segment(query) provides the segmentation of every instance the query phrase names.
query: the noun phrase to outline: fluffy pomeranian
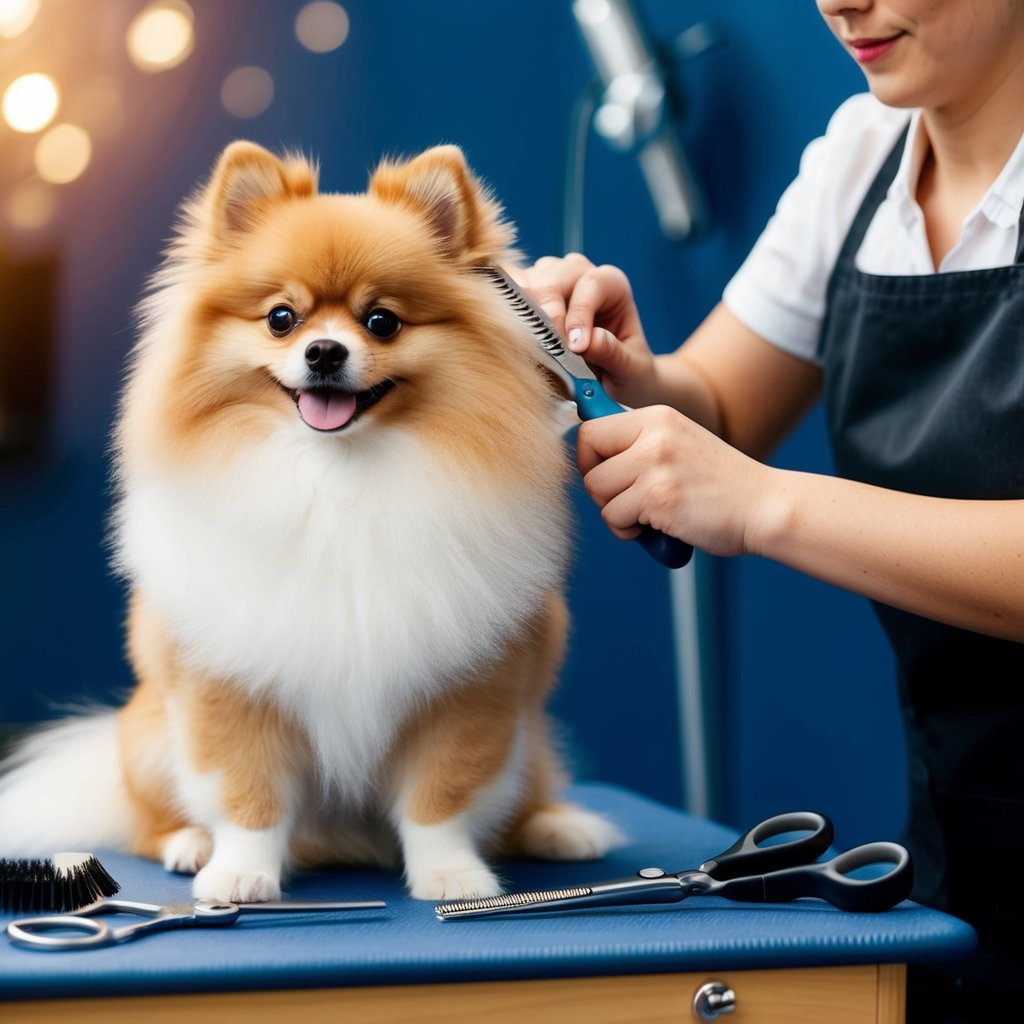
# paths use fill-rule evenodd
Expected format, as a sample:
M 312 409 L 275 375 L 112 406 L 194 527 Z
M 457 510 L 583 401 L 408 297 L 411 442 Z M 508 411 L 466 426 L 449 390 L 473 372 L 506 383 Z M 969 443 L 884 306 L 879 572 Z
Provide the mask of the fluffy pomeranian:
M 454 146 L 378 167 L 365 194 L 319 194 L 316 168 L 300 157 L 279 158 L 253 143 L 237 142 L 226 148 L 207 184 L 183 208 L 182 221 L 146 300 L 116 430 L 115 565 L 131 585 L 127 646 L 138 684 L 125 706 L 63 721 L 31 737 L 9 762 L 0 789 L 4 853 L 33 856 L 61 849 L 117 847 L 162 861 L 170 871 L 194 874 L 195 896 L 249 902 L 277 898 L 289 867 L 357 863 L 403 866 L 410 894 L 423 900 L 495 895 L 501 886 L 488 861 L 507 854 L 560 859 L 595 859 L 618 839 L 609 821 L 557 798 L 566 779 L 544 709 L 566 647 L 567 616 L 562 593 L 568 558 L 567 473 L 554 392 L 537 365 L 528 329 L 478 267 L 512 261 L 513 229 Z

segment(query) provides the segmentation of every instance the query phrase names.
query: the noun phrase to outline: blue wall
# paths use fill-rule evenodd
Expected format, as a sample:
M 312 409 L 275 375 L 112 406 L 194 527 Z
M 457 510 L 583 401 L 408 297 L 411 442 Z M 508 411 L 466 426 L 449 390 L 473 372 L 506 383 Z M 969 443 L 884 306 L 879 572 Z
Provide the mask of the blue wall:
M 0 467 L 0 721 L 31 721 L 51 714 L 55 703 L 114 697 L 130 685 L 122 656 L 123 593 L 105 569 L 106 443 L 131 329 L 131 310 L 167 236 L 177 202 L 202 178 L 227 140 L 242 136 L 319 155 L 324 189 L 362 189 L 369 170 L 381 155 L 410 153 L 438 142 L 457 142 L 504 202 L 530 258 L 561 250 L 561 170 L 571 107 L 592 74 L 566 0 L 437 0 L 350 0 L 351 35 L 340 51 L 310 55 L 295 42 L 291 21 L 301 4 L 266 0 L 195 0 L 197 50 L 180 69 L 143 77 L 112 49 L 103 66 L 126 86 L 121 134 L 98 148 L 92 168 L 64 194 L 58 228 L 46 237 L 62 261 L 55 415 L 51 443 L 42 457 L 17 467 Z M 666 38 L 706 17 L 720 26 L 727 44 L 680 69 L 688 109 L 681 127 L 711 201 L 716 225 L 704 241 L 679 245 L 661 237 L 635 161 L 591 139 L 585 199 L 585 247 L 593 260 L 621 264 L 631 276 L 652 343 L 667 351 L 712 307 L 794 173 L 801 149 L 824 125 L 839 100 L 861 87 L 860 77 L 830 38 L 811 2 L 767 5 L 746 0 L 647 0 L 639 5 L 656 36 Z M 844 844 L 898 830 L 903 816 L 903 764 L 888 655 L 865 603 L 764 562 L 701 563 L 704 606 L 714 623 L 720 718 L 712 736 L 718 816 L 739 826 L 778 810 L 810 805 L 832 813 Z M 613 780 L 674 804 L 683 800 L 668 576 L 633 546 L 620 544 L 602 529 L 596 511 L 578 494 L 579 556 L 571 594 L 575 623 L 573 650 L 556 706 L 580 775 Z M 216 95 L 226 71 L 243 64 L 262 65 L 274 76 L 277 89 L 272 107 L 254 121 L 235 121 L 220 110 Z M 778 463 L 819 470 L 829 463 L 816 415 L 779 452 Z M 139 5 L 120 0 L 105 6 L 107 35 Z M 13 238 L 15 252 L 32 242 Z

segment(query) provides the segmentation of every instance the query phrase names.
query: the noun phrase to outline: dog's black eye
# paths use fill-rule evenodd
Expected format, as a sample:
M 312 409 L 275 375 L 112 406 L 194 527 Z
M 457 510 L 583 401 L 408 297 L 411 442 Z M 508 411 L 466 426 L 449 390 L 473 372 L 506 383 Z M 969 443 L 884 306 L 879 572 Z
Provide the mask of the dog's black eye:
M 384 340 L 394 337 L 402 326 L 401 322 L 396 314 L 386 308 L 378 307 L 371 310 L 364 321 L 365 328 L 377 338 Z
M 284 337 L 293 331 L 300 321 L 296 312 L 286 305 L 277 305 L 267 315 L 268 328 L 275 337 Z

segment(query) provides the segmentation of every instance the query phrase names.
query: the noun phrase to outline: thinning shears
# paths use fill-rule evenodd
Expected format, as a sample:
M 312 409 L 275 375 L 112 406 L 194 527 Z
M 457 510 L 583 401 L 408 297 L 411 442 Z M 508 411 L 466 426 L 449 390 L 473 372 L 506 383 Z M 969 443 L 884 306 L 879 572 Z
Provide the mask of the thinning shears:
M 559 383 L 567 396 L 575 405 L 581 422 L 622 412 L 626 409 L 608 396 L 592 370 L 581 356 L 565 347 L 557 330 L 544 312 L 505 271 L 494 265 L 485 265 L 477 268 L 480 273 L 492 280 L 530 329 L 534 337 L 541 365 L 547 368 Z M 692 545 L 645 525 L 637 538 L 638 543 L 661 564 L 671 569 L 681 568 L 689 562 L 693 553 Z
M 386 903 L 379 901 L 356 902 L 284 900 L 245 904 L 201 899 L 190 903 L 165 905 L 110 898 L 99 900 L 78 910 L 74 913 L 27 918 L 14 921 L 7 926 L 7 932 L 13 944 L 24 948 L 54 951 L 93 949 L 123 943 L 154 932 L 180 928 L 230 926 L 246 913 L 319 913 L 382 908 Z M 116 928 L 96 917 L 107 914 L 128 914 L 140 916 L 145 919 Z
M 814 812 L 794 812 L 770 817 L 743 834 L 731 847 L 694 869 L 671 874 L 659 868 L 642 868 L 634 876 L 568 888 L 442 903 L 435 908 L 438 918 L 445 920 L 523 912 L 678 902 L 693 896 L 708 895 L 755 903 L 785 902 L 804 897 L 818 897 L 845 911 L 876 912 L 887 910 L 908 896 L 913 876 L 911 857 L 905 847 L 892 842 L 875 842 L 856 847 L 825 862 L 817 862 L 833 842 L 833 828 L 829 818 Z M 882 865 L 888 866 L 884 873 L 855 878 L 854 871 Z M 778 842 L 769 844 L 765 841 L 781 837 Z

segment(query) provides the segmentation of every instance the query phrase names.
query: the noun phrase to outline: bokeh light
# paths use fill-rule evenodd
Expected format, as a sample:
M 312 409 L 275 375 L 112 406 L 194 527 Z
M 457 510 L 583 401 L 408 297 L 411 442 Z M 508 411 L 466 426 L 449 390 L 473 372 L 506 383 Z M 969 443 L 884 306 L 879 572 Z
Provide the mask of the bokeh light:
M 227 112 L 238 118 L 250 119 L 259 116 L 269 107 L 273 99 L 275 90 L 273 78 L 265 69 L 253 66 L 245 66 L 233 70 L 224 80 L 220 93 L 222 103 Z
M 14 38 L 26 30 L 31 24 L 39 10 L 40 0 L 0 0 L 0 38 Z
M 15 228 L 25 231 L 32 231 L 44 227 L 53 217 L 56 207 L 55 189 L 34 177 L 23 182 L 14 189 L 7 203 L 5 211 L 8 222 Z
M 179 65 L 191 54 L 194 44 L 194 13 L 190 5 L 181 0 L 160 0 L 146 6 L 133 19 L 128 28 L 126 39 L 129 55 L 137 67 L 148 72 L 164 71 Z
M 18 78 L 10 84 L 3 96 L 2 105 L 3 116 L 9 126 L 16 131 L 24 133 L 32 133 L 40 131 L 48 125 L 55 115 L 59 106 L 60 98 L 56 84 L 49 76 L 38 73 L 29 73 Z
M 71 124 L 59 124 L 45 133 L 36 145 L 34 157 L 37 172 L 42 180 L 54 184 L 66 184 L 78 178 L 89 164 L 92 154 L 92 143 L 89 134 L 81 127 Z
M 348 36 L 350 24 L 348 14 L 342 6 L 329 0 L 315 0 L 302 8 L 296 18 L 295 31 L 299 42 L 308 50 L 318 53 L 329 52 L 341 46 Z

